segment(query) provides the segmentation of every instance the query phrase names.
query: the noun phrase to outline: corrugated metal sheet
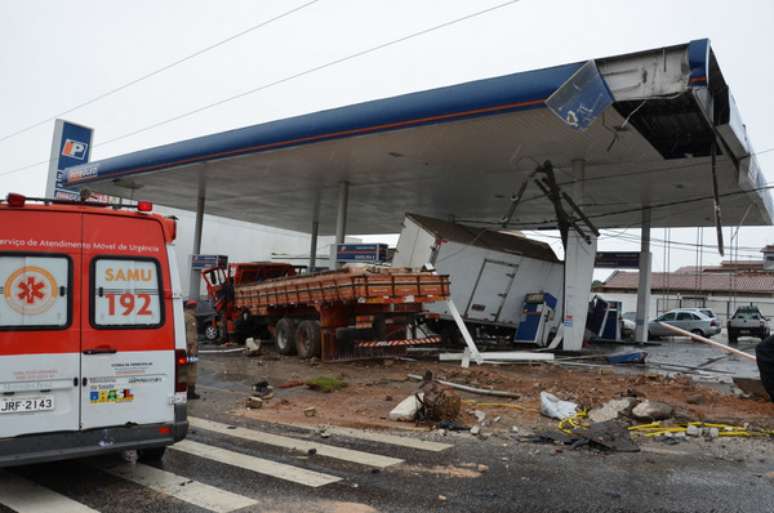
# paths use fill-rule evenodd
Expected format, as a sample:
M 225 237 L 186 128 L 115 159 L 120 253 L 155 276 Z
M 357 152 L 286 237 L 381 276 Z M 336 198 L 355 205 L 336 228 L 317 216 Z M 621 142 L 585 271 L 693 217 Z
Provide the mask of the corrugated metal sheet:
M 414 214 L 407 214 L 407 216 L 423 228 L 434 234 L 436 238 L 484 248 L 490 250 L 522 255 L 540 260 L 555 262 L 559 261 L 549 244 L 513 234 L 508 234 L 500 232 L 453 223 Z

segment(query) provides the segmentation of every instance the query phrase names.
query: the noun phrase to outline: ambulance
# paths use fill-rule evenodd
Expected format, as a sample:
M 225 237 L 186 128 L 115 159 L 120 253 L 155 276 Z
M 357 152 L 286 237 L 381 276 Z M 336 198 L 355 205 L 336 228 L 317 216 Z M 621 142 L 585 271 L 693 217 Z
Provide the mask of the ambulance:
M 136 449 L 141 460 L 160 459 L 168 446 L 184 438 L 188 428 L 186 412 L 186 343 L 181 291 L 173 244 L 176 234 L 176 220 L 152 213 L 152 205 L 143 201 L 129 207 L 73 201 L 28 198 L 11 193 L 0 204 L 0 467 L 95 455 Z

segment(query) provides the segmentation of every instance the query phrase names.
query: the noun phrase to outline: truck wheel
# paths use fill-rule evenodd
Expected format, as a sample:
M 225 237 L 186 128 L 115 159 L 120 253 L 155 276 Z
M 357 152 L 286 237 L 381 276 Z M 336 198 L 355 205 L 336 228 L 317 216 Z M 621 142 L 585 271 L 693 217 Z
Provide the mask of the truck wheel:
M 296 352 L 295 333 L 295 322 L 289 318 L 285 317 L 276 323 L 275 340 L 276 347 L 279 353 L 285 355 L 291 355 Z
M 160 461 L 163 457 L 166 451 L 166 447 L 159 447 L 155 448 L 145 449 L 140 449 L 137 451 L 138 455 L 138 461 L 143 462 L 156 462 Z
M 738 342 L 738 335 L 733 331 L 729 330 L 728 335 L 728 343 L 731 344 L 737 344 Z
M 321 350 L 320 325 L 319 321 L 313 320 L 303 320 L 298 326 L 295 333 L 295 337 L 297 352 L 299 357 L 304 358 L 319 357 Z

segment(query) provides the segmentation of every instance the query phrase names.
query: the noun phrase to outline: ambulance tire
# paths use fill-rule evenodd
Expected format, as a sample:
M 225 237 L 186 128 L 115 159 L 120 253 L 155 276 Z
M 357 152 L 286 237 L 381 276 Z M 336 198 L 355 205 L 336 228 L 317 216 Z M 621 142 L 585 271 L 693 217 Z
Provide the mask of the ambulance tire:
M 277 322 L 275 330 L 275 345 L 278 352 L 284 355 L 292 355 L 296 353 L 295 330 L 296 328 L 295 323 L 291 318 L 284 317 Z
M 143 462 L 157 462 L 163 459 L 166 449 L 166 447 L 158 447 L 156 448 L 144 449 L 140 449 L 137 451 L 138 455 L 138 461 Z
M 316 357 L 320 358 L 321 348 L 320 323 L 315 320 L 304 320 L 298 326 L 295 333 L 295 338 L 298 357 L 306 359 Z

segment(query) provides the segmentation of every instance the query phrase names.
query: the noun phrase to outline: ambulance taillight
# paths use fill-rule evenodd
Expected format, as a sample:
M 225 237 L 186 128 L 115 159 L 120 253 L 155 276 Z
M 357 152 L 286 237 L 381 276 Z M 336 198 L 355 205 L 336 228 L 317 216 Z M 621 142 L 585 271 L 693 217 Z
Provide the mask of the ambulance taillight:
M 188 357 L 185 350 L 175 350 L 175 393 L 183 393 L 187 392 L 188 378 Z

